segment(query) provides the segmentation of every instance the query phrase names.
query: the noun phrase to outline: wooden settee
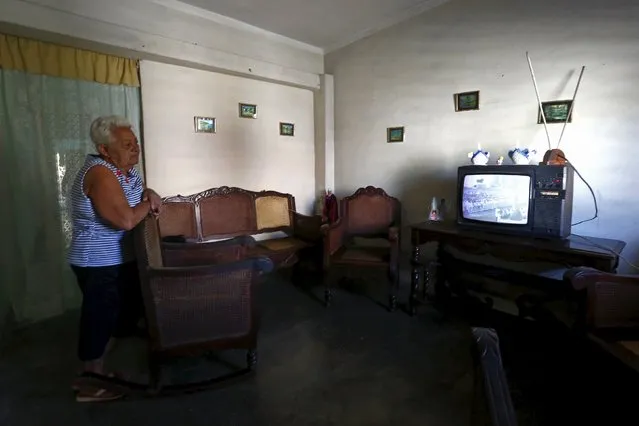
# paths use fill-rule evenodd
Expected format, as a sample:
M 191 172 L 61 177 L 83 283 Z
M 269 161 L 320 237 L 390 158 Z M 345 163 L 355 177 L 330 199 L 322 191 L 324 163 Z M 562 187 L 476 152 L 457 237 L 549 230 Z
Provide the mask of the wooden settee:
M 317 257 L 321 260 L 321 216 L 307 216 L 296 212 L 295 199 L 292 195 L 273 191 L 252 191 L 240 188 L 223 186 L 206 190 L 196 194 L 185 196 L 180 195 L 164 198 L 164 211 L 159 218 L 160 235 L 164 241 L 182 239 L 187 242 L 203 243 L 243 236 L 252 236 L 256 238 L 246 238 L 243 243 L 249 246 L 246 252 L 248 256 L 268 256 L 277 268 L 295 265 L 302 255 L 308 253 L 313 255 L 319 250 Z

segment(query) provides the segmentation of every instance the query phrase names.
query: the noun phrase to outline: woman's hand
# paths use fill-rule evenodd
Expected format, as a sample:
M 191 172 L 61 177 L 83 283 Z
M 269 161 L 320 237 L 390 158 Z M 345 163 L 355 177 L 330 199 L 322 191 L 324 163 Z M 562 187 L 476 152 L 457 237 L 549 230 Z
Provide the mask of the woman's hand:
M 149 188 L 144 190 L 142 197 L 142 201 L 149 201 L 151 213 L 156 216 L 160 214 L 163 207 L 162 200 L 160 196 L 156 192 Z

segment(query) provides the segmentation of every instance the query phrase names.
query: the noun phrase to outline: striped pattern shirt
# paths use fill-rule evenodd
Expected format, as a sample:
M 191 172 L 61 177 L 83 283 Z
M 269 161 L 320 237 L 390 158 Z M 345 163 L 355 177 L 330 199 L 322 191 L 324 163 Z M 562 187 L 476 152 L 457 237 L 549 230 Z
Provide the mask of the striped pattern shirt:
M 133 207 L 141 202 L 144 186 L 141 178 L 135 169 L 131 169 L 128 175 L 96 155 L 88 155 L 83 166 L 78 173 L 71 189 L 70 202 L 72 226 L 72 240 L 67 259 L 70 264 L 81 267 L 94 267 L 118 265 L 131 261 L 135 259 L 132 232 L 116 229 L 100 217 L 96 211 L 91 201 L 84 193 L 84 177 L 91 168 L 97 165 L 105 166 L 115 174 L 123 190 L 129 205 Z

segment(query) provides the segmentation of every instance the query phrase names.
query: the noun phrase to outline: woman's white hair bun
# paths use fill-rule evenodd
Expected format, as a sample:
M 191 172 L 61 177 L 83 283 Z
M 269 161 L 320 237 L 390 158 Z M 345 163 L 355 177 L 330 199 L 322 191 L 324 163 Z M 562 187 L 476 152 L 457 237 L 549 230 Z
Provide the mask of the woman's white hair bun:
M 110 116 L 100 116 L 93 121 L 90 128 L 90 137 L 96 148 L 100 145 L 108 145 L 112 140 L 112 130 L 116 128 L 123 127 L 131 128 L 132 126 L 128 119 L 124 117 L 116 115 L 112 115 Z

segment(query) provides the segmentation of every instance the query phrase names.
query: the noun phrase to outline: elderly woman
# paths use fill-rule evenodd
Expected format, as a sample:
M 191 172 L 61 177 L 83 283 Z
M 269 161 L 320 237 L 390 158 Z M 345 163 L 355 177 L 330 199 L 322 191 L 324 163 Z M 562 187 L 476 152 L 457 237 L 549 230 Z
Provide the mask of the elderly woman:
M 152 190 L 144 188 L 144 183 L 134 167 L 139 161 L 140 149 L 131 125 L 125 118 L 116 116 L 98 117 L 91 125 L 90 136 L 98 155 L 88 155 L 74 182 L 71 193 L 72 239 L 68 260 L 75 274 L 83 296 L 81 311 L 78 351 L 85 372 L 105 374 L 103 359 L 112 338 L 123 337 L 133 334 L 142 312 L 142 305 L 131 230 L 149 214 L 159 214 L 162 205 L 160 197 Z M 80 402 L 101 401 L 115 399 L 121 395 L 102 389 L 84 389 L 74 386 L 78 393 L 76 399 Z

